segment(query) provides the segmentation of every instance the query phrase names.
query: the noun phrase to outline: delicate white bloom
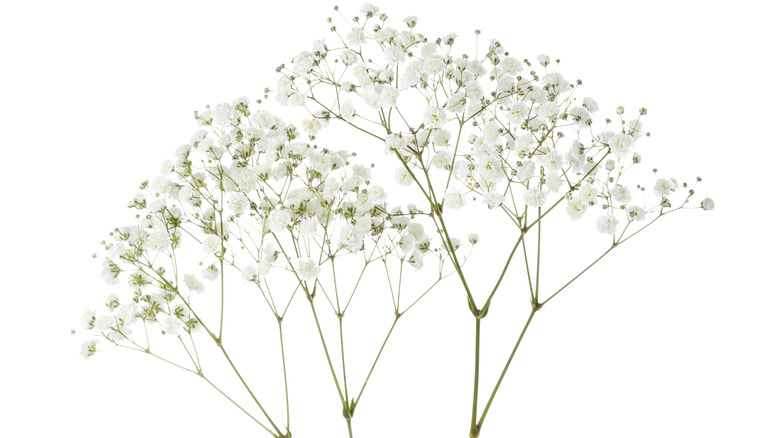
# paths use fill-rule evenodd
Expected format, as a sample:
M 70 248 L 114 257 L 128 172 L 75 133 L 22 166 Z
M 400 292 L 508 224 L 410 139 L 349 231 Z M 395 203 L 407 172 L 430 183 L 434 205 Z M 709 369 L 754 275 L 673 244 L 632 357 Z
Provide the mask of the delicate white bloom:
M 83 342 L 81 349 L 81 355 L 86 359 L 95 354 L 96 352 L 96 345 L 99 341 L 92 339 L 94 340 L 87 340 Z
M 341 230 L 339 242 L 341 246 L 352 252 L 360 249 L 363 243 L 362 239 L 363 237 L 361 233 L 357 230 L 356 226 L 351 224 L 346 224 Z
M 92 329 L 94 326 L 96 315 L 95 311 L 93 310 L 87 310 L 83 315 L 81 320 L 82 324 L 82 326 L 86 329 Z
M 233 212 L 237 216 L 245 213 L 248 208 L 249 203 L 245 194 L 237 193 L 230 196 L 227 201 L 227 205 Z
M 609 234 L 614 234 L 619 223 L 619 220 L 615 217 L 611 215 L 604 215 L 596 218 L 596 226 L 598 231 L 602 233 Z
M 447 121 L 448 116 L 447 111 L 441 108 L 434 106 L 428 106 L 423 112 L 423 122 L 428 129 L 432 129 L 441 128 Z
M 387 59 L 388 63 L 393 64 L 403 61 L 407 56 L 403 49 L 403 47 L 399 45 L 390 45 L 385 51 L 385 55 Z
M 257 266 L 257 270 L 256 272 L 259 277 L 263 277 L 267 276 L 270 271 L 271 266 L 269 262 L 264 259 L 262 259 L 258 262 Z
M 212 254 L 220 250 L 221 250 L 221 244 L 222 242 L 219 236 L 218 236 L 212 234 L 205 237 L 202 242 L 201 247 L 202 251 L 207 254 Z
M 567 203 L 566 211 L 569 216 L 575 220 L 581 218 L 584 214 L 588 206 L 588 205 L 583 199 L 579 198 L 574 198 Z
M 407 170 L 405 167 L 401 167 L 396 170 L 395 174 L 395 178 L 397 182 L 401 185 L 406 186 L 413 184 L 413 178 L 411 174 Z
M 550 101 L 546 101 L 539 106 L 536 110 L 536 112 L 540 117 L 545 118 L 554 118 L 559 114 L 561 110 L 559 105 L 555 102 Z
M 146 247 L 153 251 L 161 251 L 166 249 L 170 247 L 171 243 L 170 237 L 167 232 L 163 231 L 158 231 L 151 234 L 148 238 L 146 242 Z
M 416 249 L 412 251 L 412 252 L 408 259 L 408 263 L 413 266 L 417 270 L 421 269 L 423 266 L 423 254 L 418 250 Z
M 163 210 L 166 206 L 166 198 L 159 197 L 151 200 L 146 204 L 150 212 L 154 213 L 158 213 Z
M 598 189 L 595 185 L 589 183 L 585 183 L 580 186 L 579 193 L 579 198 L 588 203 L 593 203 L 597 200 L 600 193 Z
M 254 264 L 250 264 L 246 266 L 241 271 L 241 278 L 246 281 L 251 282 L 255 281 L 257 278 L 257 268 Z
M 664 197 L 668 195 L 677 188 L 675 184 L 674 184 L 673 180 L 661 178 L 657 180 L 654 188 L 654 192 L 658 195 Z
M 130 301 L 122 306 L 117 313 L 117 317 L 120 319 L 122 324 L 126 326 L 133 324 L 136 320 L 138 315 L 137 306 L 134 302 Z
M 94 328 L 101 331 L 105 331 L 109 330 L 113 326 L 114 320 L 111 315 L 103 315 L 96 317 L 94 324 Z
M 297 265 L 295 270 L 300 278 L 305 281 L 312 280 L 316 278 L 321 268 L 310 258 L 308 259 L 301 259 L 297 261 Z
M 632 220 L 641 221 L 645 219 L 645 211 L 642 207 L 635 205 L 631 205 L 626 208 L 626 211 L 631 221 Z
M 530 207 L 537 208 L 542 206 L 546 201 L 547 193 L 537 188 L 531 188 L 526 191 L 524 195 L 524 202 Z
M 714 209 L 715 205 L 713 200 L 711 198 L 707 197 L 708 198 L 704 198 L 701 202 L 701 206 L 703 210 L 708 211 Z
M 479 235 L 475 233 L 470 233 L 468 236 L 468 238 L 469 242 L 473 245 L 475 245 L 478 243 L 479 239 Z
M 289 212 L 284 209 L 280 209 L 282 210 L 277 210 L 271 213 L 268 218 L 267 223 L 268 228 L 274 233 L 277 233 L 283 230 L 290 223 L 292 219 Z
M 537 59 L 538 61 L 541 65 L 546 67 L 550 62 L 550 57 L 547 55 L 541 54 L 537 56 Z
M 507 112 L 507 117 L 510 122 L 515 124 L 519 124 L 530 115 L 530 109 L 524 102 L 520 101 L 515 101 L 509 108 Z
M 358 28 L 353 28 L 346 36 L 346 41 L 348 46 L 353 47 L 357 47 L 365 43 L 366 39 L 365 40 L 365 35 L 362 29 Z
M 598 111 L 599 107 L 597 103 L 593 98 L 589 97 L 585 97 L 583 100 L 582 106 L 586 108 L 589 112 L 594 113 Z
M 311 235 L 315 232 L 316 228 L 319 223 L 317 219 L 312 217 L 301 222 L 299 229 L 299 233 L 301 237 L 307 237 Z
M 200 293 L 204 292 L 205 288 L 203 284 L 199 278 L 192 274 L 184 274 L 183 281 L 186 287 L 191 291 L 195 292 Z
M 505 196 L 502 193 L 495 191 L 484 193 L 483 198 L 484 201 L 490 209 L 500 206 L 505 200 Z
M 465 197 L 459 190 L 454 188 L 450 188 L 444 195 L 444 205 L 449 208 L 458 209 L 465 205 Z
M 217 279 L 219 275 L 219 268 L 215 264 L 211 264 L 201 271 L 204 278 L 210 281 L 213 281 Z M 202 290 L 192 289 L 198 292 L 202 292 Z
M 607 142 L 609 146 L 612 153 L 619 158 L 627 156 L 633 143 L 633 138 L 625 134 L 616 134 L 611 136 Z
M 612 190 L 611 193 L 613 199 L 620 205 L 624 205 L 630 202 L 632 195 L 630 189 L 622 185 L 617 184 Z
M 432 161 L 432 165 L 437 168 L 443 169 L 451 164 L 452 155 L 449 151 L 443 150 L 434 154 Z
M 107 284 L 113 285 L 118 284 L 119 280 L 118 277 L 121 272 L 121 270 L 118 265 L 110 260 L 106 259 L 103 264 L 103 268 L 101 276 Z
M 179 333 L 181 326 L 178 318 L 174 316 L 167 316 L 164 321 L 163 324 L 166 335 L 177 336 Z
M 347 121 L 351 121 L 354 117 L 356 113 L 354 106 L 350 100 L 345 100 L 341 105 L 340 112 L 342 117 Z

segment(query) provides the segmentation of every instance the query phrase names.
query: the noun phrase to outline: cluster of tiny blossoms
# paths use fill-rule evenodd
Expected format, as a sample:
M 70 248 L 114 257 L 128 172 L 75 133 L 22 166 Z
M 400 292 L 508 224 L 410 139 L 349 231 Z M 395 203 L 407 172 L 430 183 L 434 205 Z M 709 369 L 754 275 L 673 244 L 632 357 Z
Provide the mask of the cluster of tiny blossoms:
M 643 107 L 632 117 L 624 117 L 624 107 L 617 107 L 615 118 L 596 119 L 600 107 L 595 99 L 575 97 L 581 80 L 571 81 L 554 68 L 558 62 L 543 54 L 532 60 L 512 57 L 499 41 L 491 40 L 482 56 L 454 55 L 455 33 L 432 39 L 417 31 L 418 18 L 405 17 L 401 30 L 388 25 L 388 17 L 372 5 L 363 5 L 360 16 L 345 20 L 346 30 L 332 25 L 333 42 L 316 41 L 311 51 L 304 51 L 276 70 L 281 73 L 276 95 L 282 104 L 304 106 L 321 122 L 336 118 L 384 142 L 387 151 L 402 160 L 395 177 L 401 185 L 418 184 L 436 209 L 458 209 L 471 200 L 480 200 L 489 208 L 503 211 L 521 229 L 529 210 L 550 209 L 562 201 L 570 218 L 578 219 L 595 209 L 595 225 L 599 232 L 622 235 L 631 223 L 645 220 L 650 215 L 660 215 L 690 204 L 694 187 L 673 178 L 661 178 L 652 184 L 649 197 L 645 185 L 626 182 L 625 172 L 641 162 L 639 142 L 645 133 L 641 119 L 647 112 Z M 696 206 L 709 211 L 715 204 L 707 197 Z
M 443 250 L 432 248 L 424 227 L 414 219 L 421 212 L 414 206 L 389 208 L 385 202 L 386 194 L 382 187 L 371 183 L 371 167 L 349 162 L 355 154 L 317 147 L 315 133 L 328 122 L 322 117 L 305 120 L 301 128 L 288 124 L 264 110 L 250 111 L 250 102 L 243 97 L 229 104 L 219 104 L 195 115 L 202 129 L 194 133 L 188 142 L 176 149 L 175 158 L 162 164 L 160 176 L 141 184 L 142 191 L 127 205 L 138 212 L 135 224 L 115 229 L 103 244 L 105 250 L 102 277 L 108 284 L 127 284 L 131 291 L 129 299 L 121 301 L 117 294 L 109 295 L 103 312 L 87 311 L 83 318 L 83 327 L 93 336 L 83 344 L 82 353 L 86 358 L 97 352 L 96 343 L 101 339 L 118 346 L 122 341 L 132 348 L 148 352 L 148 337 L 145 345 L 133 335 L 132 326 L 141 320 L 145 332 L 156 326 L 169 336 L 190 335 L 204 325 L 193 309 L 192 293 L 205 292 L 208 284 L 231 272 L 268 294 L 268 276 L 291 274 L 308 296 L 314 294 L 323 263 L 350 254 L 362 254 L 360 265 L 393 257 L 420 269 L 427 254 L 435 254 L 441 263 Z M 180 266 L 181 248 L 189 244 L 197 247 L 184 250 L 200 254 L 196 270 Z

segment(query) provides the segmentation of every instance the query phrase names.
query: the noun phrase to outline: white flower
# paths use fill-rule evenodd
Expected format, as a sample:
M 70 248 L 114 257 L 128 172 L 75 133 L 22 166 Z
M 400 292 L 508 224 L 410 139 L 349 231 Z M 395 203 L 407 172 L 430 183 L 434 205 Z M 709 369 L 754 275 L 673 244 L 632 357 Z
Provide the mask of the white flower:
M 465 205 L 465 197 L 458 189 L 452 188 L 445 193 L 444 198 L 444 205 L 449 208 L 458 209 Z
M 586 108 L 589 112 L 594 113 L 598 111 L 599 107 L 597 103 L 593 98 L 589 97 L 585 97 L 583 100 L 582 106 Z
M 94 310 L 87 310 L 83 315 L 81 320 L 82 324 L 82 326 L 86 329 L 92 329 L 94 326 L 95 320 L 95 316 L 96 314 Z
M 299 229 L 299 233 L 301 237 L 305 237 L 309 236 L 315 232 L 316 228 L 319 223 L 317 219 L 312 217 L 301 222 Z
M 270 269 L 271 266 L 269 262 L 263 259 L 262 259 L 258 262 L 257 267 L 257 275 L 260 277 L 264 277 L 269 273 Z
M 599 195 L 599 190 L 592 184 L 586 183 L 582 184 L 579 190 L 579 198 L 588 203 L 594 203 L 597 199 Z
M 434 156 L 432 160 L 432 164 L 434 167 L 442 169 L 451 164 L 452 157 L 451 153 L 445 150 L 443 150 L 434 154 Z
M 413 250 L 411 255 L 408 259 L 408 263 L 413 266 L 417 270 L 421 269 L 423 266 L 423 255 L 419 250 L 415 249 L 416 250 Z
M 539 106 L 536 111 L 539 116 L 543 118 L 553 118 L 557 116 L 561 111 L 560 107 L 556 102 L 546 101 Z
M 96 352 L 96 348 L 97 340 L 88 340 L 83 342 L 81 349 L 81 355 L 86 359 L 95 354 Z
M 350 100 L 345 100 L 341 105 L 340 112 L 342 117 L 347 121 L 351 121 L 354 117 L 356 113 L 354 106 Z
M 661 178 L 657 180 L 654 188 L 654 192 L 658 195 L 664 197 L 668 195 L 677 188 L 675 184 L 674 184 L 673 180 Z
M 366 39 L 365 38 L 365 34 L 361 28 L 354 28 L 346 35 L 346 41 L 349 47 L 354 47 L 359 46 L 365 43 Z
M 112 317 L 108 315 L 101 315 L 96 318 L 94 323 L 94 327 L 98 330 L 103 331 L 109 330 L 113 325 L 114 321 Z
M 393 64 L 403 61 L 406 57 L 405 53 L 402 46 L 393 44 L 389 46 L 385 51 L 385 55 L 387 59 L 388 63 Z
M 468 236 L 468 238 L 469 242 L 473 245 L 475 245 L 478 243 L 479 239 L 479 235 L 474 233 L 470 233 Z
M 117 313 L 118 318 L 120 319 L 123 325 L 128 326 L 132 324 L 136 321 L 137 317 L 137 307 L 135 303 L 131 301 L 125 304 L 121 307 Z
M 273 233 L 277 233 L 284 229 L 291 221 L 291 217 L 288 211 L 284 209 L 273 211 L 269 216 L 267 222 L 268 227 Z
M 219 268 L 214 264 L 212 264 L 202 270 L 202 274 L 204 278 L 210 281 L 214 281 L 219 275 Z M 202 290 L 195 290 L 198 292 L 202 292 Z
M 299 259 L 295 270 L 300 278 L 305 281 L 312 280 L 317 277 L 320 270 L 320 268 L 313 260 L 309 258 L 310 259 Z
M 248 201 L 245 195 L 240 193 L 237 193 L 230 196 L 227 201 L 228 206 L 233 212 L 237 216 L 245 213 L 248 207 Z
M 441 128 L 447 121 L 448 116 L 447 111 L 441 108 L 434 106 L 428 106 L 423 112 L 423 122 L 426 128 L 433 129 Z
M 200 293 L 204 292 L 205 288 L 203 284 L 198 277 L 192 274 L 184 274 L 183 281 L 186 287 L 191 291 L 195 292 Z
M 490 209 L 494 208 L 500 205 L 504 202 L 505 198 L 503 194 L 495 191 L 491 192 L 488 192 L 483 195 L 483 199 L 484 201 Z
M 550 63 L 550 57 L 547 55 L 541 54 L 537 56 L 537 59 L 541 65 L 546 66 Z
M 412 176 L 405 167 L 401 167 L 396 170 L 395 174 L 395 178 L 397 182 L 401 185 L 406 186 L 410 185 L 414 182 Z
M 569 216 L 574 220 L 578 219 L 583 216 L 586 210 L 588 205 L 583 199 L 579 198 L 571 199 L 567 204 L 566 211 Z
M 704 198 L 701 202 L 701 206 L 703 210 L 708 211 L 714 209 L 715 203 L 714 205 L 714 201 L 711 198 L 707 197 L 708 198 Z
M 151 234 L 148 238 L 146 242 L 146 247 L 151 250 L 155 251 L 159 251 L 167 249 L 171 245 L 171 241 L 169 237 L 167 232 L 163 231 L 158 231 Z
M 543 191 L 537 188 L 531 188 L 525 192 L 524 197 L 524 202 L 530 207 L 538 208 L 542 206 L 546 201 L 546 192 Z
M 251 264 L 249 264 L 242 270 L 241 271 L 241 278 L 246 281 L 251 282 L 255 281 L 257 277 L 257 269 L 255 265 Z
M 221 249 L 221 241 L 220 237 L 212 234 L 203 239 L 201 246 L 202 251 L 207 254 L 213 254 Z
M 632 220 L 641 221 L 645 219 L 645 211 L 642 207 L 635 205 L 631 205 L 626 208 L 626 211 L 631 221 Z
M 618 134 L 611 136 L 607 142 L 609 146 L 612 153 L 616 156 L 620 158 L 627 156 L 632 145 L 634 141 L 632 137 L 625 134 Z
M 174 316 L 167 316 L 164 321 L 163 325 L 164 325 L 165 334 L 174 336 L 178 335 L 181 327 L 178 319 Z
M 602 233 L 609 234 L 613 234 L 616 232 L 616 228 L 619 223 L 618 219 L 611 215 L 604 215 L 596 218 L 596 226 L 598 231 Z
M 622 185 L 618 184 L 613 189 L 611 194 L 614 200 L 619 204 L 624 205 L 630 202 L 632 195 L 630 189 Z

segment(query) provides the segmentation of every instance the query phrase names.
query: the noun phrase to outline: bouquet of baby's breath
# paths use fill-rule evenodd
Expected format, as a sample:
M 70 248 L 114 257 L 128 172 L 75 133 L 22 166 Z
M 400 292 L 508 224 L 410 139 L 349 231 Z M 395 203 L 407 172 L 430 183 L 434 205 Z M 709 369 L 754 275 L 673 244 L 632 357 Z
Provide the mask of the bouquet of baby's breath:
M 108 296 L 103 311 L 86 311 L 82 322 L 90 337 L 81 348 L 85 358 L 113 346 L 145 353 L 201 377 L 273 437 L 291 437 L 283 327 L 288 310 L 299 301 L 309 308 L 350 436 L 354 416 L 370 377 L 399 319 L 445 278 L 452 275 L 463 288 L 461 296 L 474 320 L 474 369 L 472 410 L 463 416 L 471 437 L 479 436 L 496 393 L 535 314 L 595 264 L 663 216 L 682 209 L 713 209 L 711 198 L 694 201 L 694 185 L 669 177 L 655 177 L 647 186 L 628 172 L 641 164 L 639 141 L 650 134 L 643 129 L 644 107 L 627 117 L 622 106 L 607 118 L 597 119 L 599 106 L 593 98 L 576 96 L 582 81 L 568 81 L 548 56 L 541 55 L 532 60 L 512 57 L 499 42 L 493 40 L 473 57 L 456 51 L 456 34 L 431 39 L 418 32 L 416 17 L 406 17 L 398 30 L 373 5 L 364 5 L 359 16 L 331 23 L 332 39 L 319 42 L 276 69 L 280 76 L 274 98 L 283 105 L 302 108 L 305 119 L 300 126 L 289 124 L 245 98 L 194 113 L 201 128 L 162 165 L 161 175 L 140 185 L 141 191 L 128 206 L 138 211 L 134 223 L 115 229 L 103 243 L 103 278 L 110 284 L 122 284 L 127 293 Z M 223 335 L 227 288 L 238 278 L 263 298 L 266 316 L 277 321 L 284 383 L 286 416 L 274 418 L 244 378 L 228 350 L 253 347 L 231 344 Z M 481 321 L 486 318 L 508 271 L 517 269 L 527 278 L 528 316 L 486 401 L 479 403 Z M 349 386 L 342 323 L 358 290 L 365 289 L 367 276 L 388 282 L 394 317 L 369 371 L 355 386 Z M 540 288 L 542 226 L 562 211 L 573 220 L 590 220 L 605 237 L 603 252 L 571 278 L 559 278 L 555 289 Z M 458 211 L 468 212 L 467 203 L 485 210 L 480 214 L 511 237 L 511 245 L 499 261 L 503 269 L 495 279 L 468 275 L 464 268 L 478 235 L 462 229 Z M 361 164 L 355 153 L 318 144 L 317 135 L 335 123 L 384 149 L 398 185 L 412 188 L 385 189 L 371 181 L 373 165 Z M 242 406 L 206 377 L 199 351 L 216 349 L 257 406 Z M 339 345 L 326 343 L 317 309 L 330 309 L 338 322 Z M 411 269 L 416 276 L 402 304 L 401 285 Z M 395 191 L 412 202 L 403 207 L 388 204 Z M 171 359 L 166 348 L 186 352 L 184 362 Z

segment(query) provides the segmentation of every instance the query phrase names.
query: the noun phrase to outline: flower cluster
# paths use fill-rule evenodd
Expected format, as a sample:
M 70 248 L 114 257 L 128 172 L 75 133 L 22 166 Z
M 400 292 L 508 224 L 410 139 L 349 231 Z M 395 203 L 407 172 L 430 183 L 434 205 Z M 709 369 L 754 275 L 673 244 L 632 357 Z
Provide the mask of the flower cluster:
M 644 220 L 648 214 L 661 214 L 688 204 L 694 188 L 670 178 L 657 180 L 649 200 L 643 184 L 628 184 L 625 173 L 641 161 L 639 142 L 647 133 L 640 120 L 648 111 L 642 107 L 633 118 L 624 116 L 624 107 L 618 107 L 615 116 L 598 121 L 599 104 L 591 97 L 576 97 L 581 80 L 570 80 L 554 68 L 558 62 L 543 54 L 532 60 L 513 57 L 500 42 L 491 39 L 483 56 L 455 55 L 455 33 L 433 39 L 417 31 L 417 17 L 404 18 L 405 28 L 394 28 L 375 6 L 365 5 L 360 16 L 346 20 L 347 28 L 331 27 L 338 39 L 331 43 L 316 41 L 312 50 L 297 54 L 289 67 L 280 66 L 279 101 L 304 105 L 324 122 L 336 118 L 383 140 L 387 151 L 402 161 L 395 176 L 399 184 L 410 185 L 419 180 L 430 201 L 437 190 L 443 194 L 438 201 L 447 209 L 459 209 L 471 199 L 479 199 L 489 208 L 504 211 L 519 228 L 528 209 L 551 208 L 556 198 L 566 202 L 566 211 L 572 219 L 578 219 L 591 210 L 597 211 L 595 220 L 598 231 L 615 235 L 620 224 Z M 675 202 L 671 195 L 680 188 L 689 189 Z M 386 134 L 371 131 L 378 124 Z M 434 186 L 428 190 L 425 180 L 433 181 Z M 712 208 L 711 199 L 700 205 Z
M 138 212 L 136 224 L 115 229 L 109 241 L 104 241 L 103 278 L 111 285 L 127 283 L 132 291 L 131 299 L 122 302 L 112 293 L 105 312 L 88 311 L 83 320 L 83 328 L 112 343 L 126 341 L 145 350 L 132 336 L 132 325 L 140 320 L 147 326 L 156 325 L 166 334 L 175 336 L 199 330 L 203 322 L 192 312 L 191 294 L 205 292 L 207 283 L 231 271 L 267 294 L 265 278 L 288 273 L 308 291 L 314 288 L 323 264 L 343 255 L 362 253 L 361 264 L 394 257 L 420 270 L 427 255 L 433 254 L 441 262 L 446 252 L 430 246 L 430 238 L 415 216 L 424 213 L 411 204 L 407 209 L 387 206 L 385 189 L 371 182 L 372 167 L 352 162 L 356 154 L 316 146 L 316 131 L 327 124 L 327 118 L 305 119 L 302 128 L 288 124 L 263 109 L 250 110 L 250 102 L 243 97 L 229 104 L 219 104 L 195 115 L 202 128 L 176 150 L 175 158 L 162 163 L 160 176 L 141 184 L 141 191 L 127 205 Z M 197 271 L 180 268 L 177 254 L 184 243 L 198 246 Z M 84 348 L 86 357 L 95 353 L 95 339 L 89 339 Z

